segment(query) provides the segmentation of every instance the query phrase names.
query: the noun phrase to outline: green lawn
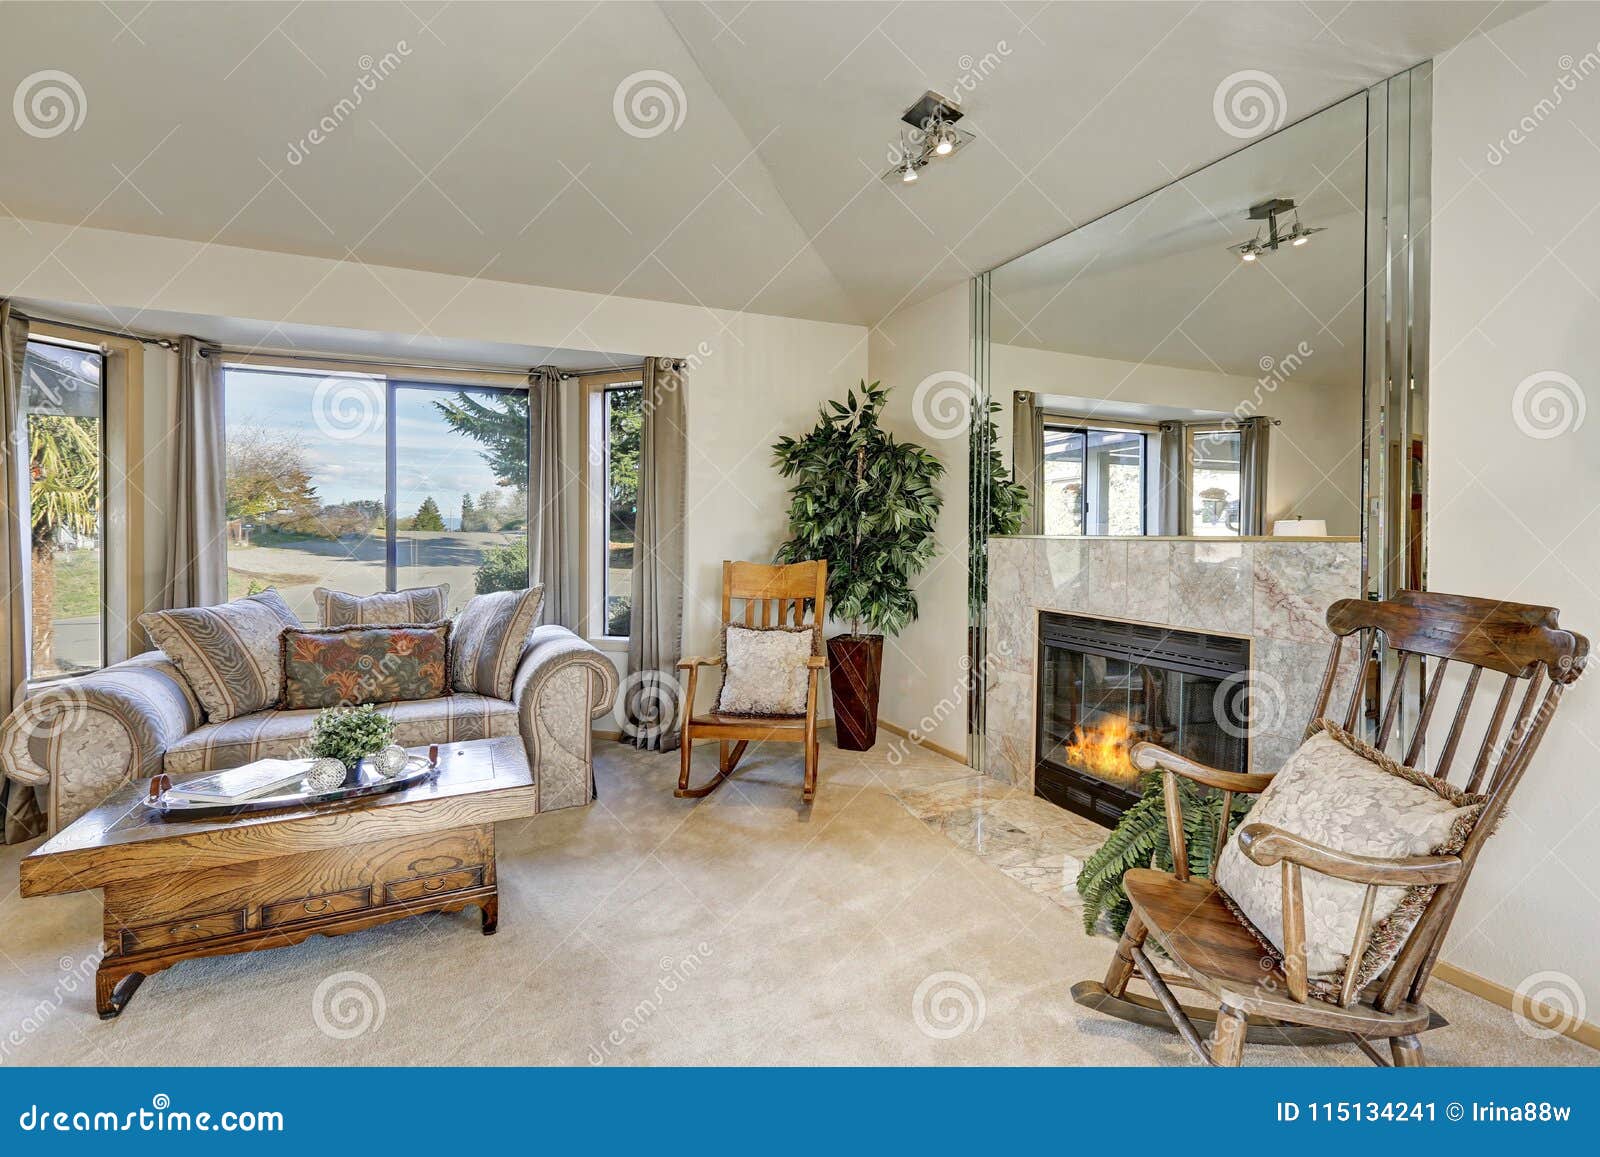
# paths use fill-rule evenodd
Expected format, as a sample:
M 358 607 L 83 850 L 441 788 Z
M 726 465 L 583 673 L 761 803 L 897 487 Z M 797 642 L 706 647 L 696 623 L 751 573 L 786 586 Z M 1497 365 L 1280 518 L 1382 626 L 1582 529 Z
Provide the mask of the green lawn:
M 101 555 L 98 548 L 59 552 L 55 560 L 55 619 L 93 617 L 100 615 L 101 571 Z

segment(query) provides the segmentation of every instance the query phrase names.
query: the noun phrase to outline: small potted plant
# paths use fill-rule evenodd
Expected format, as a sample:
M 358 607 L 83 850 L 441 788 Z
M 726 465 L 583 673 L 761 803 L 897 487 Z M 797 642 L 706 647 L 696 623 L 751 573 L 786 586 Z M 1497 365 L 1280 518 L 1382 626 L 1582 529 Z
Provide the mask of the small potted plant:
M 868 750 L 875 744 L 884 636 L 897 634 L 918 616 L 912 580 L 931 561 L 935 549 L 934 528 L 942 503 L 935 486 L 945 467 L 923 446 L 897 440 L 878 424 L 889 391 L 878 383 L 863 384 L 843 401 L 829 401 L 813 431 L 797 439 L 785 437 L 773 446 L 781 475 L 791 479 L 790 538 L 778 550 L 778 560 L 784 563 L 824 559 L 828 562 L 828 613 L 851 626 L 849 632 L 827 640 L 837 746 L 847 750 Z
M 336 759 L 352 772 L 361 759 L 378 753 L 392 742 L 393 723 L 372 705 L 327 707 L 314 720 L 309 750 L 313 757 Z

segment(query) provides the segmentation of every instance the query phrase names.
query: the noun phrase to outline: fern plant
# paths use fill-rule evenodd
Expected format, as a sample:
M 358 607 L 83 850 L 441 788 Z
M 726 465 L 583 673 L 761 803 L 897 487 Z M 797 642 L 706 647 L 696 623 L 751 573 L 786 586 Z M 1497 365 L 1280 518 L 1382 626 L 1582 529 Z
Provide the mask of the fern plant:
M 850 390 L 845 401 L 830 400 L 821 412 L 818 424 L 801 438 L 782 437 L 773 447 L 780 474 L 792 480 L 788 539 L 776 552 L 779 563 L 825 559 L 828 564 L 828 610 L 833 617 L 851 623 L 851 635 L 860 636 L 863 623 L 873 631 L 895 636 L 918 616 L 912 580 L 931 560 L 935 551 L 934 529 L 942 501 L 935 487 L 945 468 L 928 450 L 914 443 L 898 441 L 879 425 L 888 390 L 877 383 L 861 383 L 860 392 Z
M 1085 861 L 1077 879 L 1077 888 L 1084 905 L 1084 927 L 1092 935 L 1102 913 L 1120 937 L 1131 909 L 1121 882 L 1125 873 L 1132 868 L 1153 867 L 1165 871 L 1173 870 L 1173 856 L 1165 821 L 1165 795 L 1162 775 L 1158 770 L 1141 776 L 1141 799 L 1124 813 L 1102 847 Z M 1208 877 L 1215 849 L 1222 798 L 1221 793 L 1177 777 L 1191 877 Z M 1234 797 L 1228 831 L 1233 832 L 1250 809 L 1254 797 Z

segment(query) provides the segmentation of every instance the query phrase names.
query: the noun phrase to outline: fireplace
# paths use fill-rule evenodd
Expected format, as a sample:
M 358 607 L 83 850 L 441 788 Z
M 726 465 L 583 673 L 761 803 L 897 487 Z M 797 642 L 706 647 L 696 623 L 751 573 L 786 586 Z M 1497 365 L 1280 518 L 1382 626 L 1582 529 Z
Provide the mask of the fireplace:
M 1073 615 L 1045 612 L 1040 615 L 1035 786 L 1036 795 L 1108 826 L 1139 798 L 1138 774 L 1126 757 L 1131 744 L 1148 739 L 1213 767 L 1243 772 L 1248 768 L 1246 730 L 1249 640 Z

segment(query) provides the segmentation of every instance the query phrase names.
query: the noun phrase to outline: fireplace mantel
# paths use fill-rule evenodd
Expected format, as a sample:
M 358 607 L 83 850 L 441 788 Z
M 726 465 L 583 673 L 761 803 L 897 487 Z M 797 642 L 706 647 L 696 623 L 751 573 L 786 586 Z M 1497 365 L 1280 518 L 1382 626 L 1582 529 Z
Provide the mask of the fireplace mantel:
M 1353 539 L 1258 538 L 1254 539 L 998 537 L 989 541 L 989 629 L 987 638 L 985 772 L 1029 791 L 1033 791 L 1039 613 L 1057 611 L 1247 638 L 1251 644 L 1251 671 L 1258 690 L 1281 701 L 1264 701 L 1261 722 L 1251 736 L 1251 770 L 1275 771 L 1296 747 L 1314 701 L 1330 643 L 1324 617 L 1331 602 L 1360 594 L 1360 542 Z M 1354 658 L 1340 683 L 1348 689 Z

